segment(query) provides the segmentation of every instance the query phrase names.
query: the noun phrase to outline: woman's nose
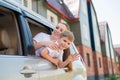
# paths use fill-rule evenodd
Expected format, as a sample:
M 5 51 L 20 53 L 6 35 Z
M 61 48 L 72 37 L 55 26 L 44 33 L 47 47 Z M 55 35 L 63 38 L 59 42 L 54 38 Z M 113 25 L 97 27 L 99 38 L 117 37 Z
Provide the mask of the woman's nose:
M 61 33 L 61 30 L 59 28 L 58 32 Z

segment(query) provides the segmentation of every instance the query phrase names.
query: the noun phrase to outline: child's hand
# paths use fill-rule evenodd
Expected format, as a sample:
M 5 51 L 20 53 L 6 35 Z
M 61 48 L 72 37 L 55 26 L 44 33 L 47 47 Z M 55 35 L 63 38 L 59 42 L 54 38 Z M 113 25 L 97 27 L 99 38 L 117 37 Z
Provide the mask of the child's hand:
M 78 54 L 70 54 L 68 57 L 69 61 L 71 62 L 79 59 L 80 55 Z
M 58 59 L 55 59 L 52 61 L 53 63 L 54 64 L 57 66 L 58 66 L 59 60 Z

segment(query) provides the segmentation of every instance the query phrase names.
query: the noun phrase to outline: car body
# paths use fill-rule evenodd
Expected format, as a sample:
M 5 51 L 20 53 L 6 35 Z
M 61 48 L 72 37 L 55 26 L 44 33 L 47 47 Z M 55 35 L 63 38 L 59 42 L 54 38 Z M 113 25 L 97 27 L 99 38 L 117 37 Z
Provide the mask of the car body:
M 38 57 L 35 56 L 35 52 L 32 39 L 36 34 L 40 32 L 44 32 L 50 34 L 54 26 L 41 16 L 36 13 L 33 12 L 17 5 L 11 3 L 6 0 L 0 0 L 0 80 L 86 80 L 87 76 L 86 74 L 86 70 L 83 59 L 82 58 L 69 64 L 67 67 L 63 68 L 58 68 L 54 65 L 48 61 L 42 58 Z M 69 53 L 74 54 L 78 51 L 77 50 L 74 44 L 74 42 L 69 49 L 63 52 L 66 54 L 64 58 L 65 60 L 67 56 Z

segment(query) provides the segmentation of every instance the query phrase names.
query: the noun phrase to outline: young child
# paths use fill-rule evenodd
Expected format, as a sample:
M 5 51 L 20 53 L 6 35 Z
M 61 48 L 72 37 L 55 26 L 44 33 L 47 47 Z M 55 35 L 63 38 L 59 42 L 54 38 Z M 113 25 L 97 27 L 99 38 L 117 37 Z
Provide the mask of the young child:
M 62 32 L 60 36 L 60 40 L 59 38 L 55 43 L 59 46 L 59 50 L 52 50 L 51 48 L 47 47 L 46 47 L 41 51 L 40 56 L 46 59 L 56 65 L 60 68 L 63 68 L 64 67 L 71 62 L 78 59 L 79 57 L 79 55 L 77 54 L 70 54 L 67 59 L 63 62 L 62 58 L 63 56 L 63 50 L 69 48 L 71 43 L 74 41 L 74 36 L 72 32 L 67 30 L 63 32 Z

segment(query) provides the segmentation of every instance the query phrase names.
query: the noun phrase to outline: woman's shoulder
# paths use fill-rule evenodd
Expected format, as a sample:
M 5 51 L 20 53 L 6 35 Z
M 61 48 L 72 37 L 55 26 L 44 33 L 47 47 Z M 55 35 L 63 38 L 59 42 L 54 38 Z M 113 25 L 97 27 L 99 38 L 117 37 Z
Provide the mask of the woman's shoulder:
M 39 32 L 41 33 L 38 33 L 38 35 L 48 36 L 49 34 L 43 32 Z

